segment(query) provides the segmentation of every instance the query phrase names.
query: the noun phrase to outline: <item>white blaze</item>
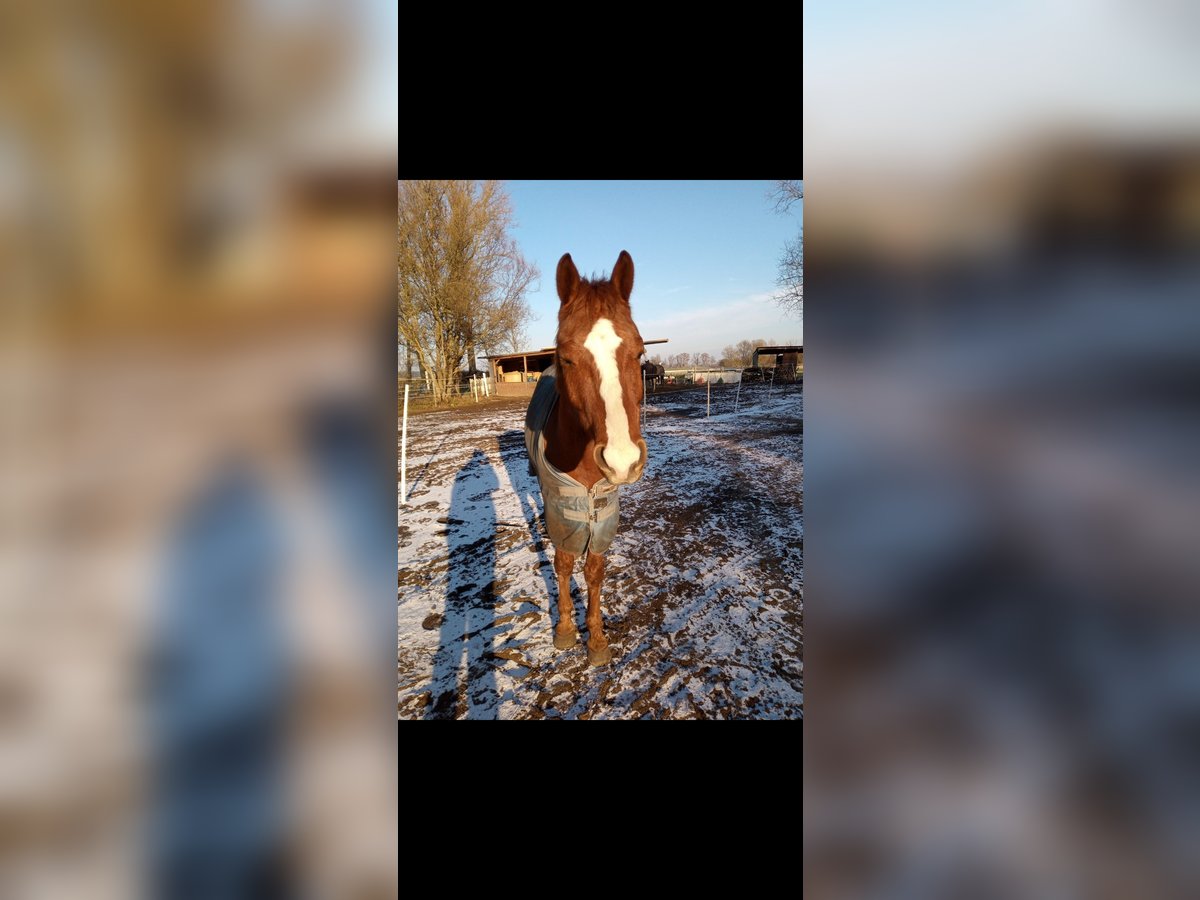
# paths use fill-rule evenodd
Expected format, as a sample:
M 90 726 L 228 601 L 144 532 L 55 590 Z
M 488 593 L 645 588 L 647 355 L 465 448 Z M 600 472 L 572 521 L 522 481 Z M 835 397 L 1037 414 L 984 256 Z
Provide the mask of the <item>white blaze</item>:
M 607 441 L 603 454 L 605 462 L 614 470 L 618 477 L 624 476 L 640 457 L 640 450 L 631 440 L 628 421 L 622 399 L 622 392 L 616 360 L 616 349 L 623 341 L 616 333 L 610 319 L 599 318 L 584 342 L 584 347 L 591 353 L 600 374 L 600 395 L 605 405 Z

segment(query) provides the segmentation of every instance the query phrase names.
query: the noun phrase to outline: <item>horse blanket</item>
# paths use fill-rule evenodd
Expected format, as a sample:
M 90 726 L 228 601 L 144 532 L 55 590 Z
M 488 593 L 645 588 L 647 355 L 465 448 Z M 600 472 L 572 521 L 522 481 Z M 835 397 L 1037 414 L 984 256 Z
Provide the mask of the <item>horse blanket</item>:
M 537 475 L 542 492 L 546 526 L 551 541 L 555 547 L 571 554 L 580 555 L 586 551 L 602 555 L 609 547 L 616 535 L 619 519 L 619 488 L 603 478 L 590 490 L 552 465 L 546 458 L 544 428 L 549 415 L 558 399 L 555 365 L 551 365 L 539 378 L 525 419 L 525 441 L 533 473 Z

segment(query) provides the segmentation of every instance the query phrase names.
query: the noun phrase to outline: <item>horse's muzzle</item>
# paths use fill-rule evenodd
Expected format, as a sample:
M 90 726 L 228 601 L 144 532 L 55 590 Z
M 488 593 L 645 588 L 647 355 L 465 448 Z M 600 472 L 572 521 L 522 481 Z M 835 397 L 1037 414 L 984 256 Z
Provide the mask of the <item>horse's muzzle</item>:
M 639 456 L 637 460 L 622 477 L 613 468 L 606 463 L 603 452 L 606 445 L 596 445 L 593 454 L 594 460 L 604 476 L 611 483 L 616 485 L 631 484 L 639 480 L 643 474 L 647 458 L 647 448 L 644 440 L 640 439 L 636 442 L 639 449 Z

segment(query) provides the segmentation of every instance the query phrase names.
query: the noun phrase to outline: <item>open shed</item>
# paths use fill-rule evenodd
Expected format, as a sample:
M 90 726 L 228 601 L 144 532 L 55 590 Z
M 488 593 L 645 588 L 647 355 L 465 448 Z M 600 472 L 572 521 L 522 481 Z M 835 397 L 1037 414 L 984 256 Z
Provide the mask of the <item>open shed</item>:
M 803 345 L 769 345 L 759 347 L 754 350 L 750 367 L 745 368 L 742 373 L 742 381 L 756 381 L 769 380 L 773 382 L 794 383 L 803 381 Z
M 541 373 L 551 366 L 554 361 L 555 347 L 496 355 L 486 357 L 490 363 L 492 379 L 498 396 L 531 396 Z

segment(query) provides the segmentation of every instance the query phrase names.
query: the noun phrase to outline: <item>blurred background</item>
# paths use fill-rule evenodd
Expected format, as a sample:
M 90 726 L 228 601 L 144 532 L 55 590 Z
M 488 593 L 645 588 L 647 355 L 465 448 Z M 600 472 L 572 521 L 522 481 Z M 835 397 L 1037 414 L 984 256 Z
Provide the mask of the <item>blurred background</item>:
M 265 896 L 393 897 L 396 893 L 394 681 L 394 277 L 392 273 L 396 121 L 396 6 L 363 1 L 154 3 L 41 3 L 0 12 L 0 716 L 0 894 L 6 897 Z
M 1200 15 L 1196 4 L 1117 0 L 893 5 L 856 0 L 805 4 L 804 61 L 807 311 L 807 685 L 804 817 L 806 895 L 819 898 L 1190 897 L 1200 892 L 1200 783 L 1194 762 L 1200 709 L 1198 408 L 1200 319 Z

